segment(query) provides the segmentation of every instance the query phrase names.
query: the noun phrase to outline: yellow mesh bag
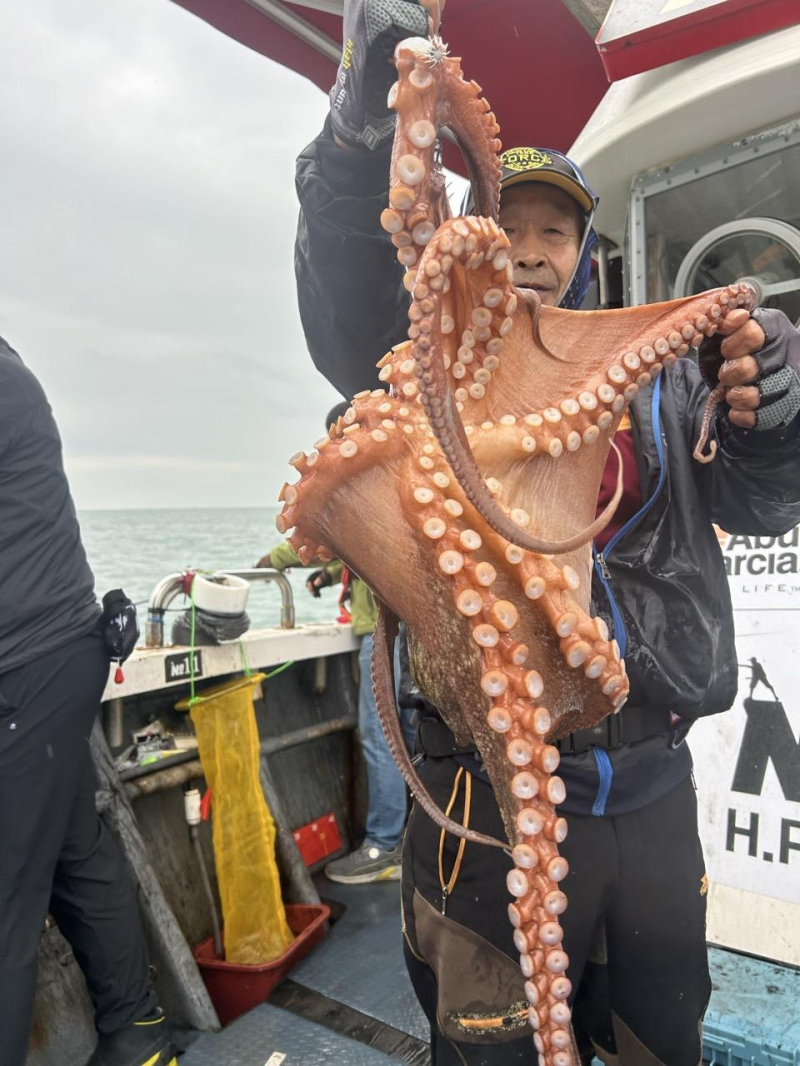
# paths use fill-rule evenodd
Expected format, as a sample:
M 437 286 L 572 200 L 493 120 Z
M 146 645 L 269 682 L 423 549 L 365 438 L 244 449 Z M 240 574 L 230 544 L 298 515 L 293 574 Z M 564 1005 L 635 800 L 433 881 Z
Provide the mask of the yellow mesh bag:
M 269 962 L 284 952 L 293 939 L 285 917 L 275 856 L 275 825 L 262 791 L 259 775 L 260 760 L 259 741 L 253 704 L 255 687 L 265 679 L 264 673 L 256 673 L 205 691 L 203 695 L 182 704 L 189 705 L 198 739 L 200 756 L 207 783 L 213 791 L 213 838 L 216 868 L 223 913 L 226 961 L 243 965 L 257 965 Z

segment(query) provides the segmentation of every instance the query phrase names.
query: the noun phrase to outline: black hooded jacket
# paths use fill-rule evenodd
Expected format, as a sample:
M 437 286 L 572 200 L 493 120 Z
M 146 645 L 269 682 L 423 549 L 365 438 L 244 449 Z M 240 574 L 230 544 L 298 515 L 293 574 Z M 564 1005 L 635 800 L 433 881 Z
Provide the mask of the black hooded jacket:
M 40 658 L 91 631 L 101 613 L 94 594 L 94 581 L 81 541 L 78 521 L 63 466 L 61 443 L 53 415 L 41 385 L 14 350 L 0 336 L 0 675 Z
M 800 524 L 800 443 L 796 422 L 786 430 L 759 432 L 737 430 L 723 417 L 717 427 L 719 448 L 716 460 L 703 466 L 692 458 L 708 389 L 693 362 L 683 359 L 640 392 L 630 408 L 644 506 L 611 540 L 595 562 L 592 609 L 606 620 L 624 655 L 632 688 L 622 716 L 630 718 L 640 708 L 658 708 L 689 720 L 729 709 L 738 690 L 732 607 L 721 551 L 712 522 L 730 533 L 777 536 Z M 301 207 L 295 261 L 300 311 L 309 349 L 316 366 L 345 396 L 380 385 L 374 363 L 406 334 L 408 298 L 390 240 L 380 227 L 379 215 L 387 203 L 389 151 L 348 153 L 333 142 L 326 129 L 298 158 L 296 181 Z M 611 764 L 636 763 L 638 784 L 631 790 L 641 798 L 643 781 L 661 777 L 671 785 L 690 771 L 690 757 L 663 738 L 655 754 L 649 741 L 612 754 Z M 561 761 L 570 796 L 578 797 L 571 769 L 602 777 L 602 769 L 590 751 Z M 592 813 L 619 813 L 631 807 L 618 780 L 608 804 Z M 591 782 L 585 796 L 596 796 L 595 782 Z M 650 767 L 648 750 L 661 768 Z

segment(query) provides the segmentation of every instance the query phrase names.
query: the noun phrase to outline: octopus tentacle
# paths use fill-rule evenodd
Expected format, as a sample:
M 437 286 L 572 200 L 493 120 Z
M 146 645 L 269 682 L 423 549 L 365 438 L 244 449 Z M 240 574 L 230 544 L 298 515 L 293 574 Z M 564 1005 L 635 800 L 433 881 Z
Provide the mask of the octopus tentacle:
M 524 303 L 530 315 L 533 341 L 539 351 L 550 358 L 561 361 L 566 361 L 566 357 L 550 350 L 542 339 L 540 329 L 540 316 L 542 305 L 542 301 L 536 290 L 530 289 L 514 290 L 522 296 Z
M 439 568 L 453 579 L 456 609 L 471 622 L 473 643 L 481 650 L 480 687 L 489 704 L 480 745 L 506 826 L 514 867 L 507 876 L 507 886 L 514 899 L 508 911 L 514 930 L 537 1050 L 555 1066 L 571 1066 L 573 1049 L 567 998 L 572 987 L 564 975 L 569 961 L 561 946 L 562 934 L 558 919 L 567 904 L 559 885 L 568 872 L 567 861 L 558 854 L 558 844 L 566 838 L 567 823 L 555 810 L 565 797 L 564 783 L 555 774 L 561 755 L 548 741 L 557 730 L 543 699 L 546 683 L 537 669 L 526 669 L 531 649 L 521 640 L 519 611 L 511 601 L 496 597 L 492 587 L 499 577 L 496 567 L 487 561 L 476 561 L 476 554 L 486 545 L 479 534 L 457 522 L 430 527 L 431 519 L 420 515 L 426 535 L 435 539 Z M 573 669 L 588 661 L 584 675 L 596 683 L 616 711 L 627 696 L 627 681 L 602 619 L 590 619 L 569 597 L 581 584 L 575 571 L 526 552 L 488 532 L 489 544 L 516 571 L 530 601 L 545 613 L 560 641 L 560 650 Z M 423 484 L 414 491 L 419 502 L 430 508 L 434 502 L 434 491 Z M 440 485 L 442 470 L 432 470 L 426 475 L 432 485 Z M 612 691 L 607 682 L 616 675 Z
M 703 464 L 713 461 L 717 452 L 717 442 L 709 439 L 713 423 L 719 406 L 725 399 L 725 388 L 718 383 L 718 374 L 724 360 L 719 346 L 713 350 L 701 353 L 698 363 L 701 374 L 711 390 L 703 411 L 699 436 L 693 452 L 693 458 Z M 751 306 L 755 298 L 755 291 L 745 282 L 730 287 L 726 290 L 724 303 L 731 309 L 743 306 Z M 705 331 L 705 336 L 714 336 L 715 331 Z M 705 455 L 705 448 L 708 443 L 709 452 Z
M 445 4 L 445 0 L 420 0 L 421 5 L 428 11 L 430 32 L 433 35 L 439 32 L 442 14 Z
M 435 289 L 417 290 L 409 316 L 419 328 L 419 336 L 398 346 L 379 363 L 381 379 L 390 384 L 391 396 L 379 389 L 358 394 L 350 411 L 308 457 L 301 452 L 290 461 L 306 480 L 313 477 L 323 456 L 351 461 L 363 446 L 369 449 L 368 464 L 372 462 L 372 450 L 380 452 L 384 445 L 396 456 L 398 440 L 434 436 L 434 424 L 425 417 L 415 352 L 427 353 L 421 369 L 423 386 L 430 385 L 429 376 L 437 373 L 438 389 L 429 406 L 432 416 L 441 413 L 444 404 L 455 405 L 465 440 L 473 439 L 479 468 L 510 452 L 518 465 L 564 458 L 573 452 L 605 442 L 627 403 L 688 346 L 688 336 L 693 342 L 716 332 L 718 323 L 733 307 L 750 305 L 751 290 L 733 286 L 702 295 L 676 305 L 679 316 L 686 319 L 679 329 L 668 330 L 668 307 L 675 317 L 676 304 L 649 309 L 650 329 L 659 336 L 643 334 L 621 354 L 610 357 L 605 378 L 566 397 L 527 413 L 495 415 L 483 382 L 474 380 L 479 369 L 487 372 L 510 407 L 529 386 L 518 379 L 530 371 L 513 349 L 517 334 L 513 321 L 503 337 L 490 334 L 488 339 L 466 338 L 473 343 L 462 355 L 472 351 L 475 365 L 458 362 L 481 388 L 459 395 L 464 375 L 454 377 L 446 338 L 454 331 L 447 312 L 437 306 Z M 283 533 L 295 526 L 297 487 L 285 486 L 280 496 L 285 506 L 276 523 Z M 584 335 L 593 333 L 598 313 L 559 312 L 545 307 L 547 318 L 565 316 L 582 320 Z M 292 539 L 305 561 L 313 558 L 326 541 L 312 536 Z M 598 314 L 634 318 L 642 309 L 636 309 Z M 438 361 L 429 355 L 435 341 L 443 355 Z M 505 539 L 518 543 L 518 526 Z M 445 376 L 449 368 L 456 390 Z M 465 420 L 468 409 L 475 421 Z M 504 309 L 516 311 L 508 302 Z
M 473 504 L 492 528 L 526 550 L 557 554 L 568 553 L 597 536 L 613 516 L 619 497 L 615 497 L 601 515 L 578 533 L 562 539 L 545 540 L 522 531 L 509 523 L 485 488 L 457 409 L 471 398 L 482 401 L 519 312 L 517 297 L 509 281 L 505 237 L 491 220 L 467 218 L 445 223 L 425 250 L 414 287 L 409 336 L 412 341 L 411 351 L 421 391 L 419 398 L 452 469 Z M 671 330 L 669 337 L 657 336 L 638 354 L 631 350 L 607 367 L 608 381 L 598 386 L 597 395 L 611 406 L 611 411 L 598 417 L 598 427 L 605 429 L 661 367 L 673 363 L 679 351 L 688 351 L 688 341 L 699 335 L 696 323 L 686 322 L 679 333 Z M 469 327 L 462 332 L 459 347 L 454 332 L 452 281 L 461 270 L 460 298 L 467 308 Z M 573 430 L 564 442 L 554 437 L 548 446 L 552 457 L 587 442 Z M 538 418 L 554 423 L 561 421 L 562 411 L 549 406 Z M 406 381 L 401 386 L 408 398 L 418 395 L 414 383 Z M 567 400 L 567 412 L 581 401 Z M 638 374 L 644 361 L 652 367 Z M 457 381 L 454 393 L 450 387 L 450 377 Z M 660 316 L 656 315 L 652 327 L 658 328 Z M 468 389 L 461 383 L 473 377 Z
M 281 532 L 295 526 L 292 542 L 305 561 L 322 552 L 342 557 L 408 625 L 414 676 L 462 743 L 475 742 L 495 790 L 515 867 L 509 872 L 510 908 L 537 1049 L 545 1066 L 573 1066 L 565 956 L 558 920 L 567 903 L 560 886 L 568 867 L 557 849 L 567 830 L 556 809 L 565 796 L 553 740 L 621 709 L 630 687 L 619 649 L 601 618 L 590 617 L 588 550 L 554 559 L 518 546 L 516 532 L 531 526 L 540 494 L 548 498 L 548 522 L 572 513 L 577 501 L 552 488 L 564 469 L 594 477 L 591 495 L 594 501 L 612 433 L 627 403 L 698 335 L 712 333 L 729 308 L 748 298 L 728 290 L 653 309 L 620 313 L 627 344 L 593 361 L 584 356 L 585 335 L 616 319 L 541 309 L 544 338 L 571 324 L 574 348 L 552 372 L 550 360 L 530 365 L 531 330 L 525 309 L 518 311 L 494 261 L 464 268 L 461 258 L 477 254 L 463 245 L 447 273 L 453 285 L 415 292 L 410 317 L 416 332 L 381 360 L 380 375 L 391 391 L 363 391 L 313 452 L 292 457 L 301 480 L 282 489 Z M 495 531 L 473 503 L 437 436 L 424 404 L 414 347 L 428 354 L 424 339 L 440 345 L 437 403 L 450 403 L 480 471 L 481 483 L 513 530 L 511 539 Z M 391 727 L 393 691 L 386 622 L 376 634 L 374 676 L 382 717 Z M 425 255 L 453 256 L 456 221 L 440 237 L 452 241 L 448 253 L 435 236 Z M 442 813 L 409 781 L 422 806 L 441 825 Z M 424 574 L 423 581 L 398 580 L 391 558 L 403 559 L 403 575 Z M 402 767 L 404 750 L 395 735 L 391 746 Z M 512 323 L 500 337 L 494 312 Z M 474 320 L 471 313 L 482 305 L 492 312 L 491 322 L 482 313 Z M 467 381 L 481 388 L 457 394 Z M 463 827 L 447 824 L 446 829 L 463 836 Z M 478 370 L 487 370 L 489 380 L 474 379 Z
M 463 150 L 472 176 L 476 208 L 481 214 L 496 218 L 499 210 L 500 164 L 496 154 L 501 146 L 496 137 L 499 128 L 476 83 L 463 80 L 459 59 L 450 58 L 440 38 L 410 38 L 398 44 L 395 51 L 398 80 L 389 92 L 388 106 L 397 110 L 398 116 L 392 155 L 389 200 L 390 206 L 381 214 L 381 224 L 397 249 L 397 258 L 408 271 L 405 283 L 410 292 L 420 256 L 441 222 L 450 216 L 444 173 L 436 159 L 436 146 L 441 130 L 447 126 L 455 136 Z
M 702 416 L 700 433 L 693 451 L 693 458 L 699 462 L 705 464 L 714 460 L 717 450 L 717 441 L 709 441 L 712 423 L 715 417 L 717 409 L 725 396 L 725 388 L 719 384 L 711 393 L 706 402 Z M 706 455 L 704 449 L 708 443 L 709 451 Z
M 402 734 L 396 707 L 393 661 L 393 648 L 398 629 L 396 617 L 379 600 L 377 621 L 371 666 L 373 690 L 380 719 L 391 753 L 414 797 L 428 816 L 439 826 L 452 834 L 474 843 L 507 849 L 507 844 L 455 822 L 439 809 L 421 781 L 408 754 Z

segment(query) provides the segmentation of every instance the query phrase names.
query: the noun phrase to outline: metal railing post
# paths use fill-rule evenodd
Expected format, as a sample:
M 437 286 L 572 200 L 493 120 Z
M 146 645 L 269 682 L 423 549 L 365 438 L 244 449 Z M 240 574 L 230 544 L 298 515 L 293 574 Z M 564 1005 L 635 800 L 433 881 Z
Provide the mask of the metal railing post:
M 164 646 L 164 624 L 165 612 L 173 600 L 186 589 L 187 572 L 169 575 L 160 581 L 151 594 L 148 606 L 145 634 L 146 648 L 159 648 Z M 227 575 L 239 577 L 251 583 L 260 582 L 277 584 L 281 595 L 280 627 L 286 629 L 295 628 L 295 612 L 292 587 L 286 575 L 277 570 L 264 568 L 253 568 L 249 569 L 225 570 L 214 571 L 206 576 Z

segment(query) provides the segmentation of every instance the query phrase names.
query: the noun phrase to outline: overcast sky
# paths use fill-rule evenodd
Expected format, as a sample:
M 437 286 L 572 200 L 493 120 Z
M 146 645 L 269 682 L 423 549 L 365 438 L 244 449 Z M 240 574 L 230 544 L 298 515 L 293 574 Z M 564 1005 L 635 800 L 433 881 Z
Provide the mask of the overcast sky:
M 288 473 L 287 457 L 319 438 L 325 413 L 339 397 L 314 369 L 305 349 L 296 306 L 292 262 L 296 207 L 293 184 L 294 158 L 322 125 L 327 98 L 311 83 L 237 44 L 167 0 L 28 0 L 0 5 L 0 332 L 40 378 L 48 394 L 64 439 L 66 463 L 77 505 L 82 508 L 272 504 Z

